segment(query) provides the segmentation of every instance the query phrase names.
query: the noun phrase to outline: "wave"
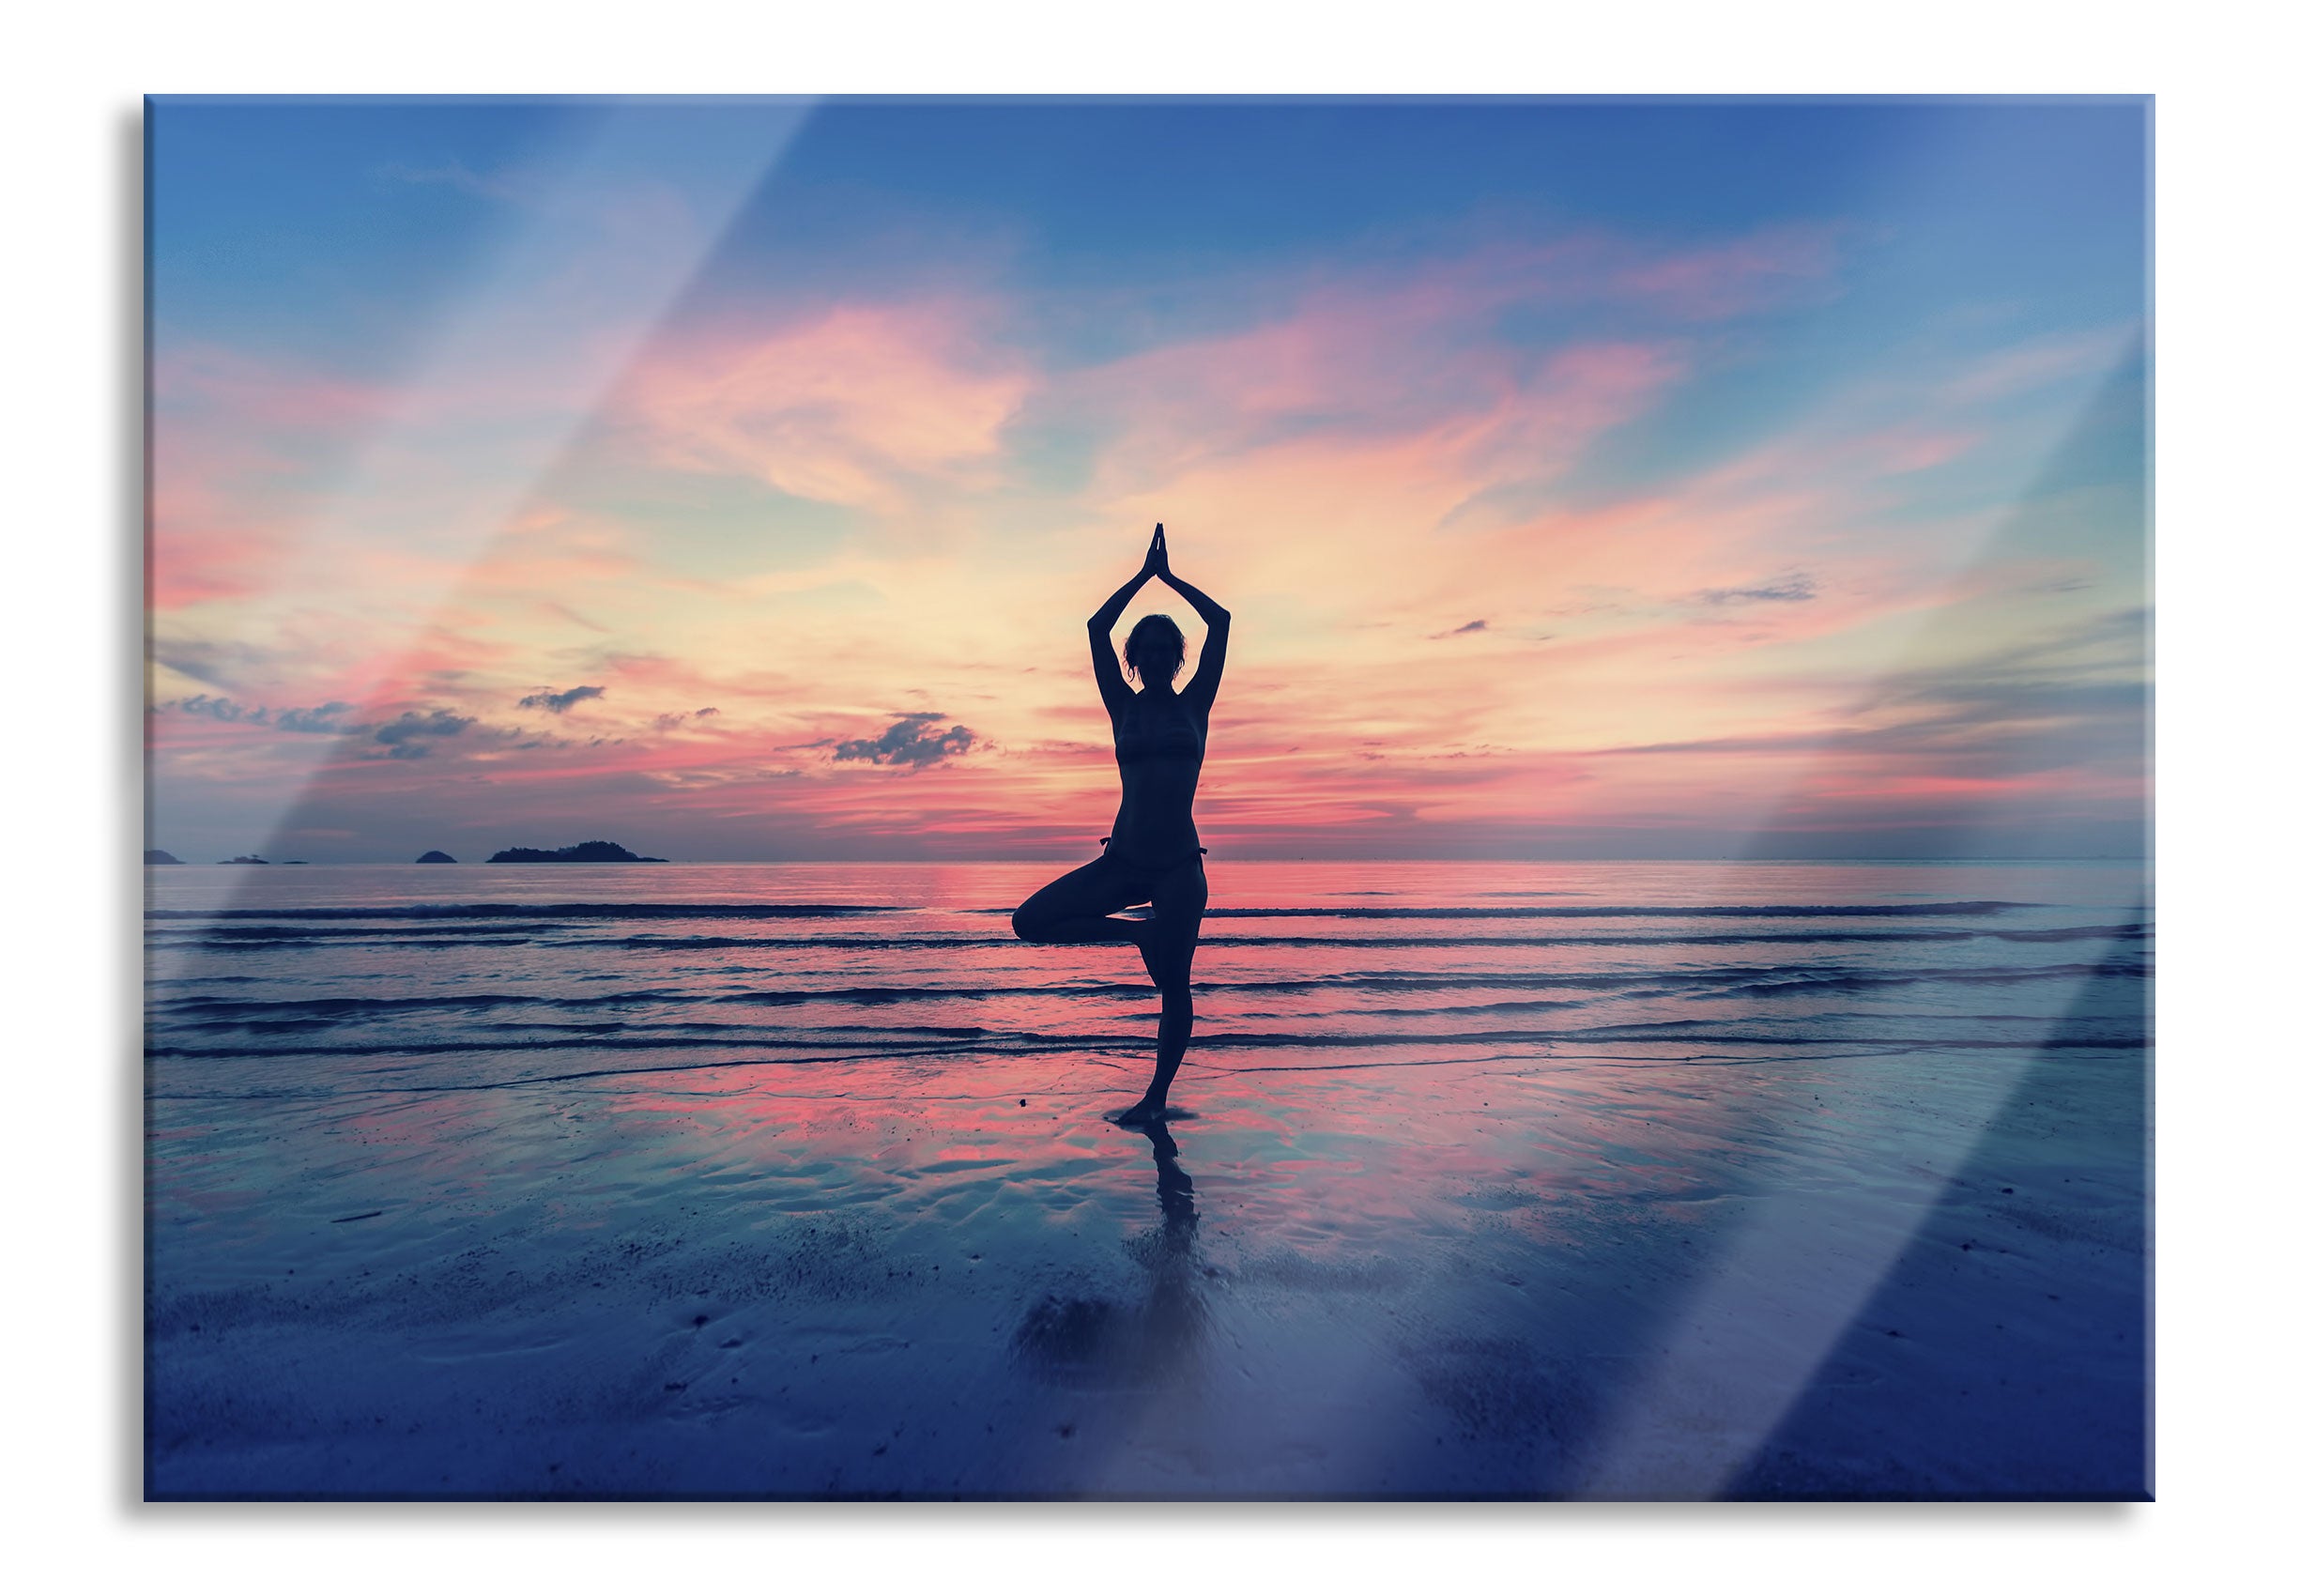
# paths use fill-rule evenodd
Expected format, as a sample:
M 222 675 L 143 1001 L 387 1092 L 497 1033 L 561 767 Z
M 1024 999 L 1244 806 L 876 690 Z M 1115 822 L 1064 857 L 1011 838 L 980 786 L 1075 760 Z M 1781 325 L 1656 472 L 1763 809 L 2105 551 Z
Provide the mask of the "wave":
M 255 934 L 241 938 L 212 938 L 202 936 L 146 940 L 148 946 L 160 951 L 255 951 L 282 947 L 390 947 L 394 948 L 450 947 L 454 948 L 527 946 L 537 944 L 535 937 L 470 935 L 412 935 L 389 939 L 354 935 L 319 944 L 299 936 L 268 936 Z
M 581 920 L 760 920 L 826 918 L 917 912 L 898 905 L 852 904 L 597 903 L 472 903 L 313 907 L 282 909 L 148 910 L 146 920 L 163 922 L 250 921 L 269 923 L 475 920 L 525 922 Z M 1845 918 L 1980 916 L 2040 905 L 1999 900 L 1881 904 L 1626 905 L 1353 905 L 1210 907 L 1206 918 L 1472 919 L 1561 918 Z M 967 913 L 1007 915 L 1008 908 L 967 910 Z
M 406 926 L 263 924 L 168 926 L 147 929 L 146 939 L 163 945 L 207 943 L 219 944 L 243 941 L 295 942 L 364 940 L 374 942 L 463 942 L 473 936 L 514 936 L 529 938 L 550 934 L 561 928 L 551 923 L 504 923 L 490 920 L 464 930 L 422 922 Z
M 1192 1039 L 1192 1051 L 1286 1048 L 1309 1051 L 1399 1047 L 1531 1046 L 1597 1042 L 1763 1046 L 1771 1048 L 1859 1045 L 1932 1050 L 2030 1051 L 2047 1049 L 2139 1049 L 2152 1045 L 2147 1034 L 2075 1035 L 2066 1017 L 1989 1017 L 1971 1019 L 2054 1027 L 2044 1035 L 2010 1038 L 1881 1034 L 1789 1034 L 1761 1030 L 1705 1029 L 1699 1021 L 1660 1021 L 1559 1028 L 1465 1031 L 1410 1036 L 1386 1032 L 1204 1032 Z M 608 1052 L 736 1047 L 759 1051 L 830 1047 L 851 1050 L 877 1040 L 907 1049 L 931 1039 L 947 1051 L 1140 1051 L 1149 1041 L 1144 1034 L 1004 1032 L 976 1027 L 821 1027 L 795 1035 L 719 1038 L 660 1036 L 513 1037 L 478 1041 L 439 1040 L 331 1044 L 266 1048 L 161 1045 L 146 1048 L 146 1057 L 193 1060 L 317 1057 L 400 1057 L 567 1051 Z M 1804 1024 L 1862 1017 L 1834 1016 L 1802 1021 Z
M 2095 979 L 2105 977 L 2150 978 L 2154 972 L 2150 964 L 2130 960 L 2016 968 L 1890 972 L 1822 972 L 1786 974 L 1730 984 L 1702 995 L 1716 998 L 1832 990 L 1859 990 L 1932 983 L 1991 985 L 2043 980 Z
M 1773 944 L 1958 943 L 1991 938 L 2020 941 L 2061 941 L 2125 938 L 2151 934 L 2147 928 L 2102 927 L 2052 936 L 1988 930 L 1734 932 L 1688 935 L 1485 935 L 1348 936 L 1208 934 L 1199 938 L 1200 946 L 1258 946 L 1354 948 L 1482 947 L 1641 947 L 1721 946 Z M 728 947 L 927 948 L 1013 947 L 1020 944 L 1011 936 L 974 938 L 958 936 L 814 936 L 772 938 L 656 936 L 559 944 L 564 946 L 686 949 Z
M 921 935 L 802 936 L 779 937 L 635 935 L 620 938 L 552 936 L 559 927 L 526 927 L 527 934 L 498 934 L 520 928 L 478 925 L 461 932 L 422 926 L 326 928 L 252 927 L 147 932 L 146 944 L 163 950 L 253 951 L 273 948 L 546 946 L 556 949 L 706 950 L 723 948 L 824 948 L 867 950 L 916 948 L 983 948 L 1021 945 L 1012 936 L 976 937 Z
M 699 951 L 731 948 L 820 948 L 851 950 L 1010 948 L 1020 945 L 1013 936 L 880 935 L 761 937 L 644 934 L 620 938 L 551 937 L 554 927 L 527 927 L 528 935 L 509 934 L 517 928 L 486 925 L 449 933 L 431 927 L 317 928 L 256 927 L 167 930 L 146 936 L 155 949 L 235 951 L 303 946 L 413 948 L 545 945 L 564 949 L 618 948 L 638 951 Z M 1986 940 L 2042 944 L 2104 940 L 2144 940 L 2154 934 L 2148 925 L 2108 925 L 2038 930 L 1982 929 L 1754 931 L 1666 935 L 1633 934 L 1350 936 L 1206 934 L 1199 939 L 1201 947 L 1450 948 L 1455 947 L 1684 947 L 1769 944 L 1950 944 Z
M 2139 939 L 2154 936 L 2154 926 L 2148 923 L 2125 923 L 2127 924 L 2082 926 L 2039 929 L 1997 931 L 1988 933 L 2008 942 L 2043 944 L 2107 938 Z
M 1812 918 L 1986 915 L 2042 905 L 1997 899 L 1938 903 L 1800 905 L 1787 904 L 1651 906 L 1565 905 L 1449 906 L 1402 907 L 1381 906 L 1211 907 L 1204 912 L 1207 918 L 1284 918 L 1315 917 L 1399 919 L 1610 918 Z
M 335 1024 L 416 1013 L 484 1013 L 505 1009 L 589 1010 L 659 1006 L 851 1005 L 860 1006 L 1007 998 L 1135 1001 L 1156 995 L 1147 981 L 1111 980 L 1044 984 L 885 984 L 705 991 L 654 989 L 584 994 L 481 992 L 419 997 L 333 997 L 265 1000 L 200 996 L 165 999 L 149 1005 L 149 1013 L 171 1028 L 299 1023 Z M 1617 997 L 1691 995 L 1724 997 L 1930 984 L 1998 984 L 2107 977 L 2148 977 L 2154 969 L 2143 961 L 2111 961 L 2025 967 L 1944 968 L 1872 972 L 1815 965 L 1721 967 L 1638 972 L 1583 972 L 1421 974 L 1395 973 L 1361 973 L 1271 979 L 1194 981 L 1192 990 L 1202 995 L 1312 995 L 1326 991 L 1472 993 L 1483 991 L 1570 990 Z
M 2010 967 L 1942 968 L 1872 973 L 1823 965 L 1731 966 L 1629 972 L 1572 972 L 1502 974 L 1464 973 L 1438 974 L 1372 973 L 1272 980 L 1193 982 L 1195 990 L 1311 992 L 1334 987 L 1396 990 L 1461 990 L 1558 988 L 1604 990 L 1629 995 L 1714 987 L 1724 983 L 1755 988 L 1807 982 L 1822 984 L 1840 978 L 1857 981 L 2014 981 L 2112 974 L 2149 974 L 2151 967 L 2135 961 Z
M 881 985 L 710 992 L 653 990 L 564 996 L 491 992 L 411 998 L 329 998 L 265 1000 L 193 997 L 168 1000 L 149 1005 L 150 1011 L 172 1024 L 282 1018 L 354 1019 L 419 1012 L 482 1012 L 509 1007 L 607 1008 L 646 1005 L 756 1005 L 786 1006 L 818 1003 L 844 1003 L 861 1005 L 948 1000 L 979 1001 L 1002 996 L 1133 999 L 1156 995 L 1156 989 L 1146 981 L 1084 981 L 1062 985 Z M 1288 986 L 1284 983 L 1198 983 L 1195 991 Z
M 529 904 L 487 903 L 441 903 L 378 906 L 341 906 L 278 909 L 146 910 L 146 919 L 168 921 L 195 920 L 333 921 L 346 920 L 719 918 L 729 919 L 810 918 L 902 912 L 900 906 L 825 903 L 786 904 L 575 903 Z

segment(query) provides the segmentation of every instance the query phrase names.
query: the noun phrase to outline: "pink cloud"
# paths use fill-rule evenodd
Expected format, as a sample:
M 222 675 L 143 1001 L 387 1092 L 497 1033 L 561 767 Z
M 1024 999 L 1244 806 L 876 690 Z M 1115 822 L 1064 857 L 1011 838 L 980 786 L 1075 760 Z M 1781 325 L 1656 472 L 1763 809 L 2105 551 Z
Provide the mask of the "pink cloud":
M 898 505 L 911 483 L 981 483 L 996 463 L 1002 428 L 1022 402 L 1033 380 L 1015 359 L 996 351 L 976 332 L 979 308 L 928 302 L 906 305 L 843 304 L 802 324 L 754 335 L 722 330 L 681 336 L 671 346 L 651 350 L 620 394 L 617 410 L 640 431 L 656 463 L 677 468 L 749 475 L 798 497 L 879 509 Z

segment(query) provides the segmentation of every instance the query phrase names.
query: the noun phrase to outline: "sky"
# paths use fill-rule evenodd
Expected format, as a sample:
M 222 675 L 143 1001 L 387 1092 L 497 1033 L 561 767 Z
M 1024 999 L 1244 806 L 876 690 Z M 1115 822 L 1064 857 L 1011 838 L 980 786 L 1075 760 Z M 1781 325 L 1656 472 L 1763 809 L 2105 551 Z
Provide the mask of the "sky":
M 1165 523 L 1173 566 L 1236 618 L 1195 812 L 1218 858 L 2084 857 L 2144 852 L 2149 805 L 2149 108 L 2146 100 L 542 100 L 158 99 L 149 114 L 149 844 L 191 860 L 391 861 L 606 838 L 674 860 L 1088 858 L 1110 827 L 1117 779 L 1082 627 Z M 1155 583 L 1123 618 L 1172 613 L 1196 653 L 1204 624 Z

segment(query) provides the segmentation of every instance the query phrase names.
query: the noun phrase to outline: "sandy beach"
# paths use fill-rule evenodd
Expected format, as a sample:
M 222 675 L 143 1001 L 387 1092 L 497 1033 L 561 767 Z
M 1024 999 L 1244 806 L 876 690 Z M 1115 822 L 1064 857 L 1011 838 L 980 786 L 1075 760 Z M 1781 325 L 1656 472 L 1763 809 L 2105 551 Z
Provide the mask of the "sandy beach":
M 1000 919 L 1045 865 L 210 869 L 151 872 L 146 1480 L 152 1497 L 2131 1497 L 2148 1493 L 2147 882 L 2136 866 L 1218 864 L 1193 1051 L 1175 1096 L 1195 1115 L 1148 1135 L 1104 1120 L 1141 1086 L 1155 996 L 1114 952 L 1022 947 Z

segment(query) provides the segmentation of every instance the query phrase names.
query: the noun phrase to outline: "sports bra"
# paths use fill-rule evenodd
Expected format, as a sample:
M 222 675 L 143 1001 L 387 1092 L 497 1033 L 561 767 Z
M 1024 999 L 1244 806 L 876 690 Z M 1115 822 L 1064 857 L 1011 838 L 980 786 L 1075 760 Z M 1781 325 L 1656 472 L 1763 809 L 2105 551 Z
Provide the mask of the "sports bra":
M 1136 712 L 1130 708 L 1114 737 L 1116 760 L 1123 766 L 1163 758 L 1181 758 L 1202 761 L 1204 750 L 1204 737 L 1183 714 L 1165 724 L 1145 728 L 1140 725 Z

